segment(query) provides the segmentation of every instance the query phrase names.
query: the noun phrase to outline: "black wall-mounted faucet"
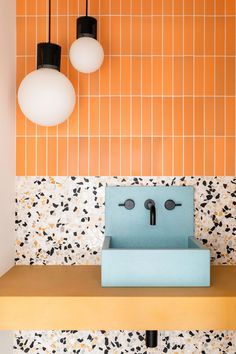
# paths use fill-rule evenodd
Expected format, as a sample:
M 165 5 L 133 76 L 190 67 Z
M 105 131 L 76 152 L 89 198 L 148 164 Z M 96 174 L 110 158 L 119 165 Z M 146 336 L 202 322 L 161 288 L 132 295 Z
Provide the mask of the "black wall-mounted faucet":
M 144 205 L 146 209 L 150 210 L 150 225 L 156 225 L 156 211 L 155 202 L 153 200 L 149 199 L 145 201 Z

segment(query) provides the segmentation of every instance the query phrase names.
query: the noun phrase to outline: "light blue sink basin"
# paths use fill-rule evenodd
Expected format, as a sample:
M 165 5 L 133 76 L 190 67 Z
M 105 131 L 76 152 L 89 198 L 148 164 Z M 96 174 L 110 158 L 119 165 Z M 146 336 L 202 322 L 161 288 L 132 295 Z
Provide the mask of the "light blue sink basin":
M 194 238 L 194 220 L 193 187 L 161 187 L 106 187 L 106 235 L 102 251 L 102 287 L 175 287 L 184 286 L 182 287 L 210 286 L 210 251 Z M 150 225 L 150 211 L 144 208 L 144 202 L 148 199 L 154 199 L 156 207 L 156 225 Z M 171 199 L 182 205 L 168 211 L 164 206 L 167 199 Z M 119 206 L 127 199 L 135 200 L 135 206 L 131 211 Z

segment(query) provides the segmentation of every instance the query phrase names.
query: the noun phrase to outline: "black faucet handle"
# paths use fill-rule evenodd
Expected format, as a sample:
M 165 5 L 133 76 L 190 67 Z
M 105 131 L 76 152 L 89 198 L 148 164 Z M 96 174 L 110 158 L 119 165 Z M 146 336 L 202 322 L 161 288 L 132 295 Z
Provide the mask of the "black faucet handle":
M 124 201 L 126 202 L 118 204 L 118 206 L 120 206 L 124 207 L 129 210 L 133 209 L 135 207 L 135 203 L 132 199 L 128 199 L 126 200 Z
M 167 210 L 172 210 L 177 206 L 182 206 L 182 204 L 180 203 L 175 203 L 175 201 L 174 201 L 170 199 L 168 201 L 167 199 L 164 205 Z
M 149 210 L 150 210 L 152 206 L 155 206 L 155 202 L 151 199 L 147 199 L 144 204 L 145 208 Z

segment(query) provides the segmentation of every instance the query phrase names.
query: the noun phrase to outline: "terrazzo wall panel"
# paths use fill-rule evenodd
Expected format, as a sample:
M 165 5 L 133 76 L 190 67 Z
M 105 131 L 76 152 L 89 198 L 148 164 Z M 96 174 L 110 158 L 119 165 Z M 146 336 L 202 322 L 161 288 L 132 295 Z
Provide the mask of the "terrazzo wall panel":
M 104 212 L 105 190 L 106 185 L 195 185 L 195 233 L 197 238 L 211 249 L 212 264 L 236 264 L 236 177 L 137 177 L 16 177 L 16 264 L 48 265 L 55 264 L 71 265 L 76 264 L 100 264 L 101 247 L 104 235 Z M 142 354 L 147 353 L 198 354 L 215 354 L 219 353 L 236 354 L 236 331 L 194 331 L 178 332 L 160 331 L 159 336 L 159 344 L 157 349 L 149 350 L 145 349 L 144 332 L 135 330 L 129 332 L 125 331 L 100 331 L 45 331 L 41 332 L 29 331 L 15 331 L 14 336 L 14 354 L 28 353 L 32 354 L 93 353 L 121 354 L 126 353 Z

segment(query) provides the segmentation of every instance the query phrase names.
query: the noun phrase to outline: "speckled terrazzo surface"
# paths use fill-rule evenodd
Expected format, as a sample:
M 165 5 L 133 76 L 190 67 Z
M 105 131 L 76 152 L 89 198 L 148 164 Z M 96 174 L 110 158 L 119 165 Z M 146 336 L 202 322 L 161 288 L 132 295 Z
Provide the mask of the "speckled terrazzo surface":
M 228 177 L 134 177 L 16 177 L 16 264 L 99 264 L 101 248 L 104 236 L 104 211 L 105 189 L 106 185 L 195 185 L 195 236 L 211 249 L 212 263 L 217 264 L 236 264 L 236 178 Z M 236 331 L 206 331 L 192 331 L 178 332 L 160 331 L 158 338 L 158 348 L 146 350 L 145 341 L 145 333 L 141 331 L 49 331 L 14 331 L 14 354 L 28 353 L 33 354 L 75 354 L 79 353 L 84 354 L 92 353 L 117 354 L 129 353 L 140 354 L 148 353 L 195 354 L 236 354 Z
M 199 331 L 172 332 L 166 331 L 160 331 L 158 335 L 158 348 L 146 350 L 145 341 L 145 331 L 111 331 L 107 332 L 103 331 L 45 331 L 35 332 L 19 331 L 14 333 L 14 354 L 28 353 L 33 354 L 63 354 L 61 353 L 75 354 L 79 353 L 84 354 L 92 353 L 117 354 L 133 353 L 134 354 L 162 353 L 179 354 L 236 354 L 236 339 L 235 332 L 231 331 L 211 331 L 207 332 Z
M 236 264 L 236 178 L 230 177 L 157 177 L 42 177 L 16 177 L 16 264 L 100 264 L 100 253 L 104 235 L 104 211 L 105 185 L 193 185 L 195 189 L 195 236 L 211 249 L 212 263 L 217 264 Z

